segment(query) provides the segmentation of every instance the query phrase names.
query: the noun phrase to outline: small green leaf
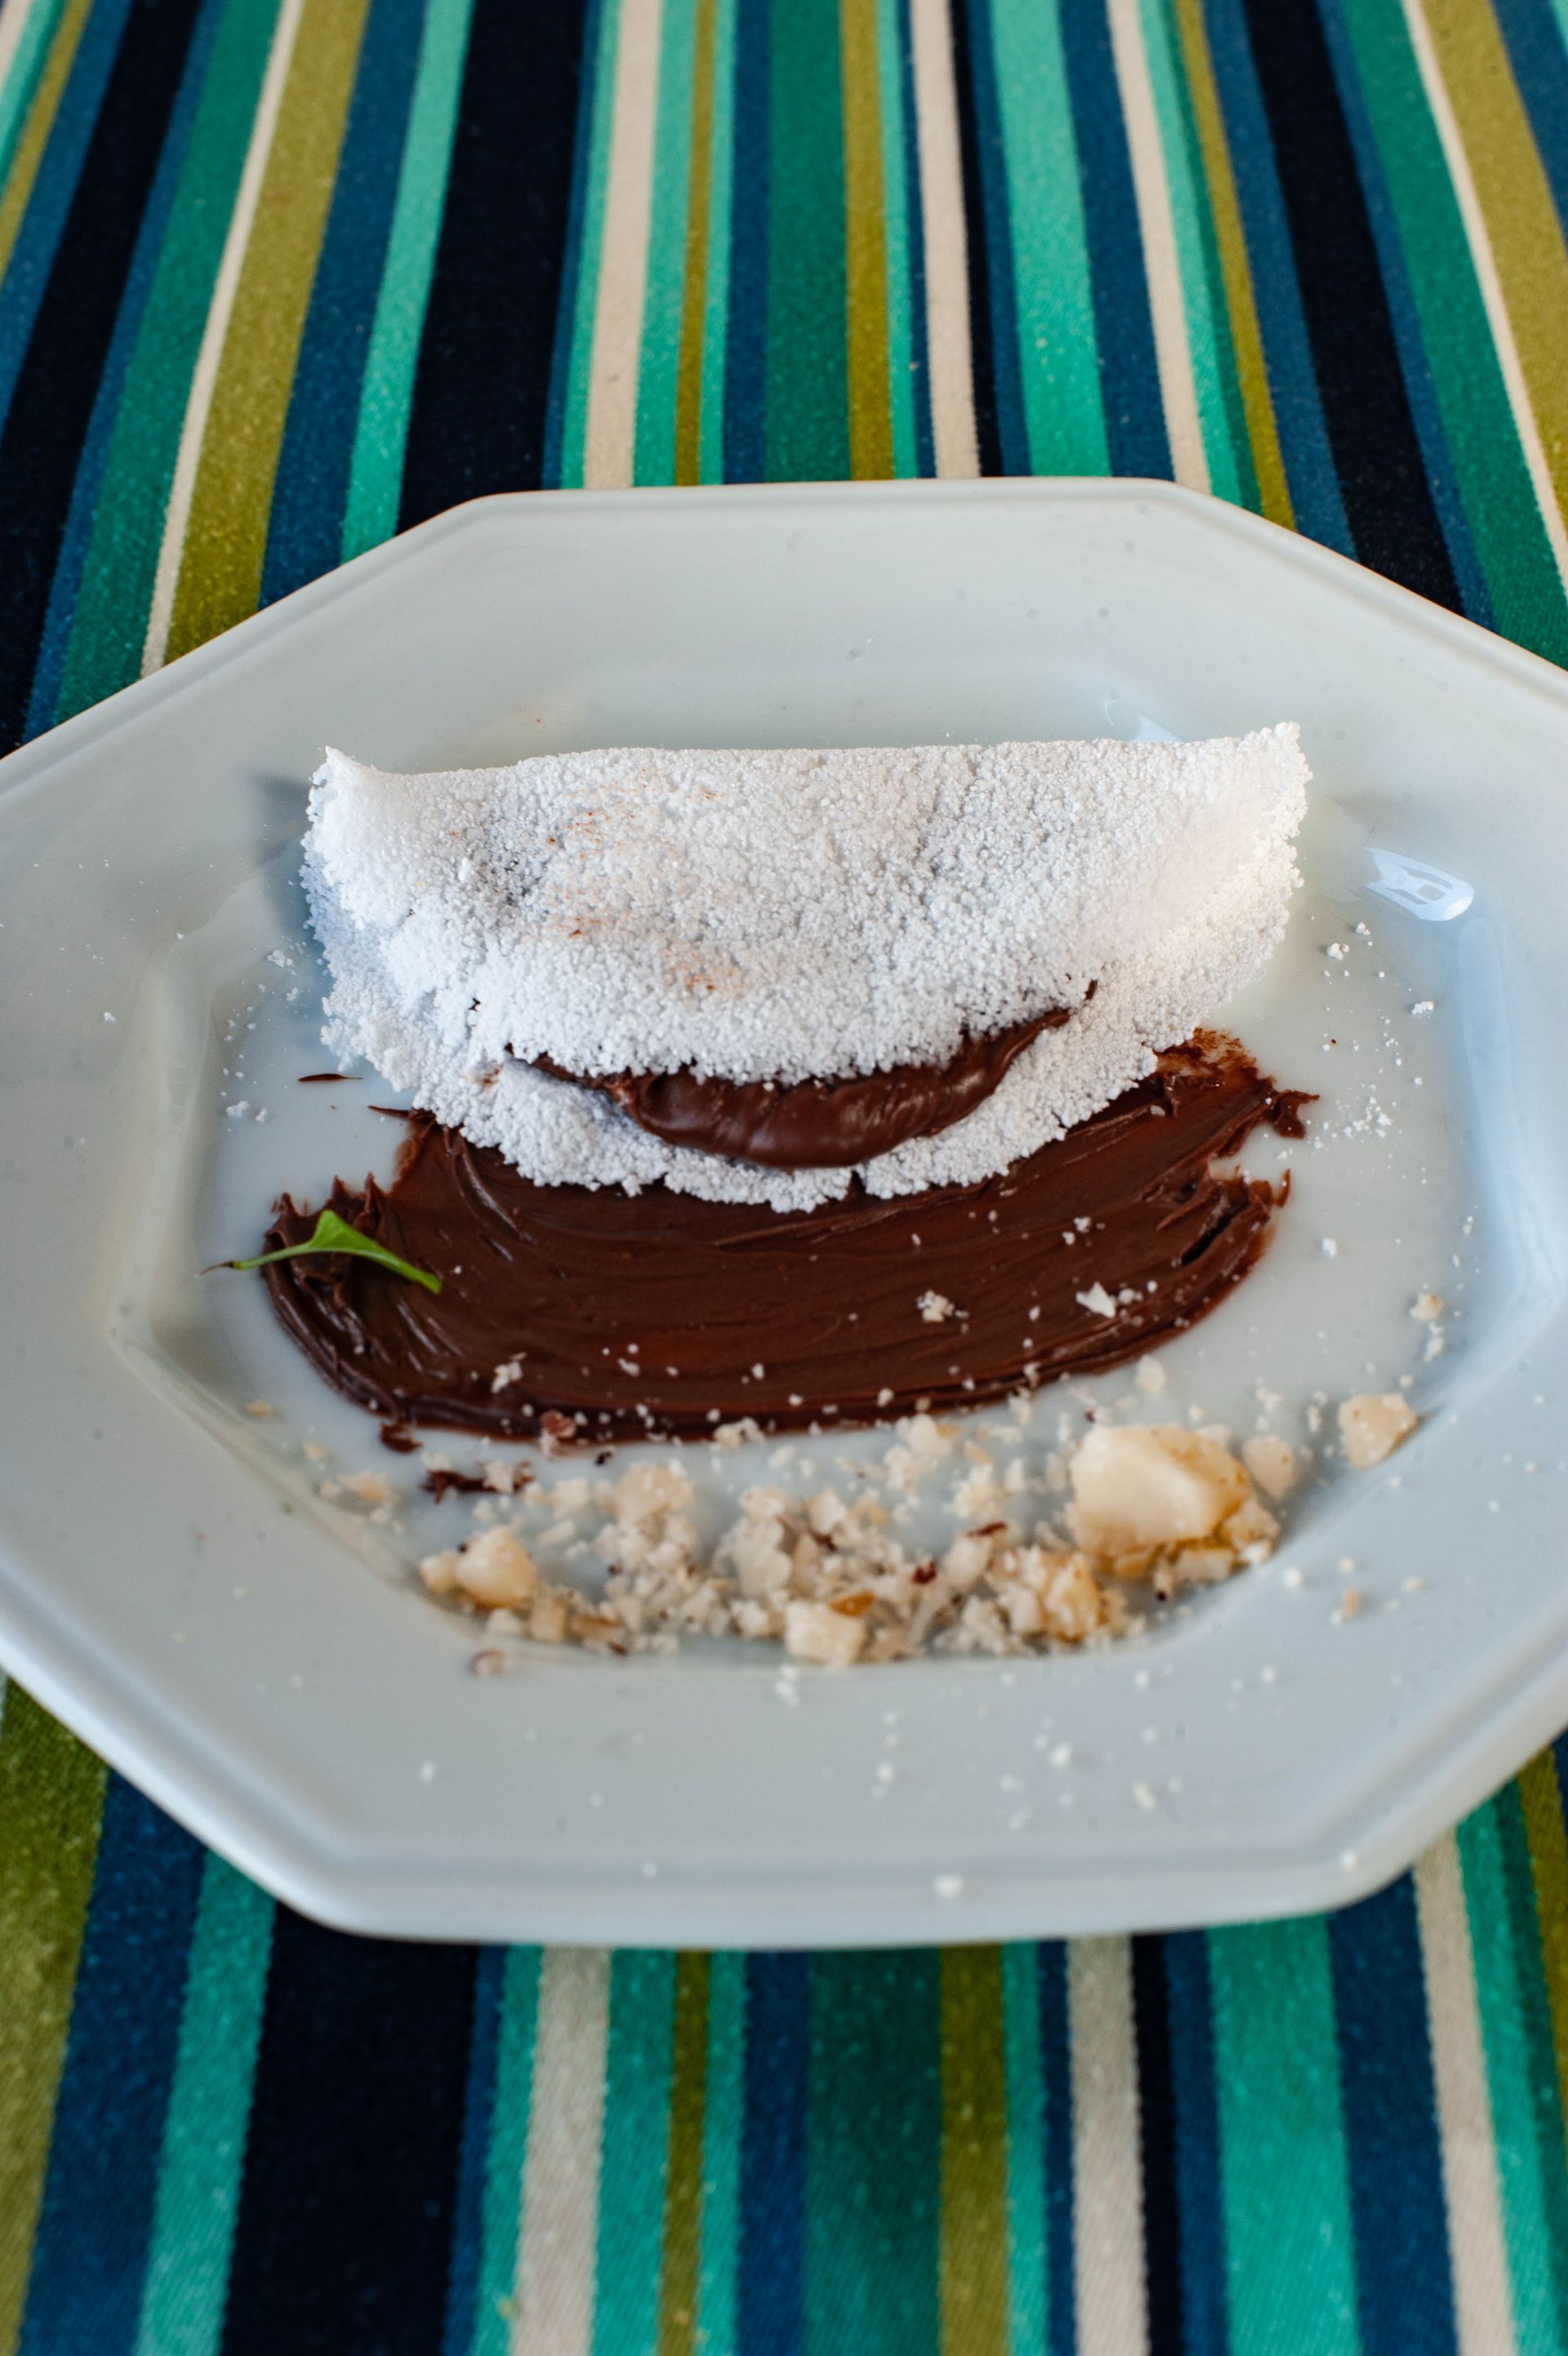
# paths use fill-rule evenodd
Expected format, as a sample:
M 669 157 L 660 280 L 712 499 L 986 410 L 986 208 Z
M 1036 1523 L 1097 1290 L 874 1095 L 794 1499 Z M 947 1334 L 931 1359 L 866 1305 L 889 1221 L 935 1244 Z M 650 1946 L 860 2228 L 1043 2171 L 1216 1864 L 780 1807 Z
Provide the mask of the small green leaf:
M 376 1241 L 356 1231 L 329 1208 L 321 1210 L 314 1232 L 307 1240 L 249 1258 L 230 1260 L 214 1265 L 248 1272 L 274 1262 L 309 1254 L 339 1253 L 367 1258 L 397 1275 L 439 1294 L 443 1280 L 435 1274 L 416 1268 Z

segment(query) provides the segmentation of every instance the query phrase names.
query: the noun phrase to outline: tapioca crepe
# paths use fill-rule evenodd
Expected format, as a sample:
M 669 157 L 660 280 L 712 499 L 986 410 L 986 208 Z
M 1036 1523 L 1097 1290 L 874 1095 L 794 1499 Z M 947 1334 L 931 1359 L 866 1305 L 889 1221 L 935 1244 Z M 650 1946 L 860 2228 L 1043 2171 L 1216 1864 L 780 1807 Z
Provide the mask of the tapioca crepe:
M 843 1195 L 856 1179 L 883 1198 L 976 1182 L 1003 1170 L 1102 1108 L 1258 973 L 1283 931 L 1308 771 L 1293 723 L 1243 735 L 1187 744 L 1055 743 L 776 752 L 621 749 L 536 756 L 499 769 L 392 776 L 331 751 L 314 781 L 304 864 L 314 923 L 332 973 L 323 1037 L 337 1055 L 362 1056 L 420 1107 L 542 1184 L 669 1188 L 709 1199 L 804 1211 Z M 1068 1017 L 1033 1035 L 984 1100 L 949 1125 L 850 1166 L 781 1169 L 666 1141 L 590 1082 L 629 1073 L 791 1086 L 947 1063 L 973 1043 L 1060 1009 Z

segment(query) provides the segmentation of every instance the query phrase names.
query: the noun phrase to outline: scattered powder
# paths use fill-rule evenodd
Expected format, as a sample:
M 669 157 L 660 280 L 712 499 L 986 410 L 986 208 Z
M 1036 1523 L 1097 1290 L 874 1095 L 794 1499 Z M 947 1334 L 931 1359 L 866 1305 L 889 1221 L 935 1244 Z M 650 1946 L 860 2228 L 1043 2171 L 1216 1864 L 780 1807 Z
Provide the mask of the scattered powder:
M 502 769 L 393 777 L 329 752 L 313 790 L 305 870 L 315 925 L 334 976 L 324 1037 L 338 1055 L 361 1055 L 426 1108 L 542 1182 L 669 1185 L 703 1196 L 804 1208 L 845 1194 L 852 1171 L 779 1172 L 664 1145 L 603 1096 L 533 1070 L 537 1055 L 584 1074 L 691 1068 L 743 1081 L 840 1076 L 950 1057 L 964 1035 L 992 1033 L 1054 1003 L 1080 1011 L 1021 1055 L 997 1090 L 961 1123 L 862 1165 L 868 1191 L 886 1197 L 991 1175 L 1103 1106 L 1258 972 L 1283 932 L 1307 771 L 1292 723 L 1244 737 L 1189 744 L 1091 743 L 813 752 L 598 752 L 542 756 Z

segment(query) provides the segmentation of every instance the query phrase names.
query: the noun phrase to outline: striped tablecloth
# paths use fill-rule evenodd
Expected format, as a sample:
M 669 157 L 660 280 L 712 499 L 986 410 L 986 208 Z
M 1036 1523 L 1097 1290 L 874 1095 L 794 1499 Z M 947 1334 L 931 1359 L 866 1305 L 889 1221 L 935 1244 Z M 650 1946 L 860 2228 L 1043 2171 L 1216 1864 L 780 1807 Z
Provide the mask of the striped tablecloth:
M 515 487 L 989 471 L 1173 474 L 1313 534 L 1550 656 L 1567 660 L 1568 0 L 4 0 L 0 45 L 0 739 L 17 742 L 400 528 L 474 493 Z M 998 2356 L 1176 2350 L 1292 2356 L 1568 2351 L 1568 1860 L 1557 1760 L 1545 1754 L 1385 1895 L 1337 1917 L 1172 1937 L 865 1955 L 481 1951 L 355 1942 L 292 1917 L 174 1827 L 12 1687 L 0 1718 L 0 2356 Z

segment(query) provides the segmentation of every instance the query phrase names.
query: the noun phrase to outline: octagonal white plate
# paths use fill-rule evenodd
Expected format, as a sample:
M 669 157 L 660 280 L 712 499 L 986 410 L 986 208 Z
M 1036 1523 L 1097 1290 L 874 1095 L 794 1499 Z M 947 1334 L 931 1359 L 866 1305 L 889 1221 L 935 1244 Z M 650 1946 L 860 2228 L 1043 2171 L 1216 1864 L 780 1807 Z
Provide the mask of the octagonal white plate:
M 5 1280 L 0 1487 L 0 1655 L 45 1702 L 196 1831 L 297 1906 L 345 1926 L 402 1934 L 759 1945 L 988 1937 L 1214 1922 L 1335 1904 L 1382 1881 L 1568 1719 L 1564 1259 L 1568 1123 L 1560 1076 L 1568 978 L 1568 683 L 1559 672 L 1305 541 L 1167 485 L 1062 482 L 535 496 L 476 503 L 390 543 L 17 754 L 0 767 L 0 1219 Z M 1282 1557 L 1128 1648 L 1015 1664 L 958 1658 L 781 1682 L 776 1660 L 728 1649 L 628 1663 L 537 1655 L 493 1681 L 466 1674 L 474 1637 L 415 1590 L 416 1526 L 399 1541 L 317 1502 L 301 1436 L 374 1462 L 373 1430 L 322 1390 L 271 1328 L 257 1285 L 193 1271 L 250 1234 L 278 1183 L 310 1193 L 389 1148 L 352 1090 L 292 1089 L 310 1063 L 319 984 L 290 893 L 304 781 L 328 739 L 392 768 L 445 766 L 595 742 L 836 743 L 1240 730 L 1296 716 L 1318 779 L 1291 940 L 1231 1019 L 1283 1078 L 1324 1091 L 1277 1243 L 1247 1287 L 1169 1356 L 1171 1392 L 1136 1410 L 1273 1419 L 1299 1439 L 1306 1398 L 1410 1378 L 1423 1429 L 1380 1472 L 1354 1477 L 1329 1461 L 1295 1501 Z M 1406 1312 L 1425 1284 L 1451 1299 L 1440 1358 Z

